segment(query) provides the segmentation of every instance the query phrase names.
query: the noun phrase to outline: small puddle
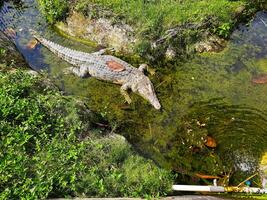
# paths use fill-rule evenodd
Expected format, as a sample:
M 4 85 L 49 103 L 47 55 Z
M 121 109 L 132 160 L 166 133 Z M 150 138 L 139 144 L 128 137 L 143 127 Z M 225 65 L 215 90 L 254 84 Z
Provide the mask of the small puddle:
M 28 29 L 32 28 L 41 33 L 44 37 L 67 47 L 88 52 L 94 52 L 95 48 L 78 43 L 62 37 L 50 28 L 36 7 L 36 2 L 32 0 L 25 0 L 20 6 L 5 2 L 1 12 L 0 22 L 2 30 L 12 27 L 17 33 L 16 45 L 32 68 L 36 70 L 47 70 L 51 79 L 63 90 L 70 94 L 84 98 L 90 108 L 96 111 L 109 120 L 112 125 L 119 127 L 117 132 L 123 135 L 144 155 L 153 159 L 162 166 L 173 169 L 182 174 L 179 178 L 180 182 L 195 183 L 200 180 L 190 177 L 196 173 L 203 173 L 223 176 L 237 171 L 244 173 L 256 170 L 258 160 L 267 147 L 267 27 L 267 13 L 259 12 L 249 26 L 241 26 L 233 33 L 227 48 L 222 53 L 206 53 L 198 55 L 184 63 L 165 63 L 159 66 L 152 66 L 157 69 L 156 75 L 150 77 L 156 89 L 157 95 L 163 107 L 162 111 L 157 111 L 140 97 L 132 93 L 133 104 L 127 105 L 120 94 L 119 86 L 91 78 L 83 79 L 63 73 L 64 69 L 70 65 L 55 56 L 45 48 L 41 46 L 34 50 L 27 49 L 26 45 L 30 39 Z M 216 147 L 208 147 L 206 141 L 208 135 L 216 141 Z M 132 65 L 138 66 L 133 60 Z M 234 178 L 238 179 L 238 172 Z

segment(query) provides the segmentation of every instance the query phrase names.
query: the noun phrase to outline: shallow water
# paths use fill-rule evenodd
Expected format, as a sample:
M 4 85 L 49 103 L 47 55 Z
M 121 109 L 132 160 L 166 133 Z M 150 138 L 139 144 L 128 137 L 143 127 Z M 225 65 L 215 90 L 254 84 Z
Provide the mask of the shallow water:
M 149 75 L 156 89 L 157 95 L 163 107 L 161 111 L 155 110 L 151 105 L 136 94 L 131 93 L 133 103 L 130 105 L 126 104 L 119 91 L 119 86 L 91 78 L 83 79 L 70 75 L 64 75 L 63 70 L 70 65 L 59 59 L 45 48 L 40 46 L 34 50 L 27 49 L 26 45 L 31 37 L 27 30 L 32 27 L 45 37 L 65 46 L 89 52 L 96 51 L 94 47 L 83 45 L 60 36 L 46 24 L 44 18 L 37 10 L 35 0 L 26 0 L 15 9 L 15 5 L 8 3 L 3 4 L 1 16 L 2 21 L 1 30 L 11 27 L 17 31 L 16 45 L 34 70 L 47 70 L 51 79 L 63 90 L 70 94 L 84 98 L 90 108 L 109 120 L 113 127 L 117 127 L 117 132 L 124 135 L 141 153 L 153 159 L 162 166 L 173 169 L 181 174 L 178 180 L 194 183 L 198 183 L 199 179 L 190 177 L 196 173 L 219 175 L 231 174 L 236 171 L 231 179 L 238 182 L 240 173 L 250 173 L 256 169 L 256 163 L 267 147 L 267 83 L 254 83 L 257 77 L 267 74 L 267 13 L 259 12 L 253 21 L 247 26 L 240 26 L 232 35 L 228 46 L 223 52 L 211 54 L 207 53 L 195 56 L 186 62 L 164 63 L 153 66 L 157 71 L 155 75 Z M 211 136 L 217 141 L 217 148 L 210 148 L 204 145 L 206 136 Z M 131 65 L 138 66 L 138 61 L 130 60 Z M 7 13 L 2 12 L 9 6 Z

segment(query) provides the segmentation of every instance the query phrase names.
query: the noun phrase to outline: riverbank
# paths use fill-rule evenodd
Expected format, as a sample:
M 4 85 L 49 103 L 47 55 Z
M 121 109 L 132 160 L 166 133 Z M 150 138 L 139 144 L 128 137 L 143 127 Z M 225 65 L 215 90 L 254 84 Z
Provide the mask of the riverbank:
M 61 0 L 61 4 L 54 2 L 53 7 L 45 1 L 39 0 L 40 6 L 46 17 L 51 23 L 55 23 L 57 28 L 73 36 L 87 40 L 91 40 L 102 46 L 110 46 L 123 53 L 128 53 L 137 54 L 151 61 L 155 61 L 165 57 L 169 59 L 183 57 L 192 54 L 193 52 L 220 51 L 226 46 L 226 40 L 238 23 L 248 21 L 259 10 L 263 9 L 266 5 L 261 1 L 248 1 L 244 0 L 234 1 L 219 0 L 213 1 L 199 1 L 195 2 L 189 1 L 132 1 L 128 2 L 122 1 L 111 1 L 99 0 L 94 2 L 83 0 L 78 0 L 68 3 Z M 57 20 L 65 18 L 63 22 L 58 23 Z

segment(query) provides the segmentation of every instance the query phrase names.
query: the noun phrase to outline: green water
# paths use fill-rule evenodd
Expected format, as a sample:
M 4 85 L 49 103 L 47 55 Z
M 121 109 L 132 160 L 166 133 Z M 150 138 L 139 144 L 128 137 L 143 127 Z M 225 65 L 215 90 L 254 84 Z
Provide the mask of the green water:
M 58 43 L 71 48 L 89 52 L 94 52 L 95 48 L 80 44 L 60 36 L 48 26 L 37 10 L 34 1 L 26 0 L 22 11 L 22 15 L 15 20 L 15 28 L 18 32 L 17 45 L 26 58 L 32 68 L 39 70 L 47 70 L 51 79 L 63 90 L 68 94 L 83 98 L 90 109 L 97 112 L 107 119 L 116 132 L 125 136 L 137 150 L 145 156 L 150 157 L 163 167 L 170 168 L 179 173 L 177 182 L 198 183 L 199 179 L 192 176 L 196 173 L 215 175 L 232 175 L 230 181 L 238 183 L 241 174 L 252 174 L 257 168 L 258 159 L 267 148 L 267 84 L 254 84 L 251 79 L 267 72 L 267 27 L 263 22 L 267 23 L 267 14 L 263 12 L 258 13 L 248 27 L 240 26 L 233 34 L 227 48 L 222 52 L 213 54 L 209 53 L 197 55 L 185 62 L 173 62 L 165 63 L 159 62 L 151 67 L 156 68 L 156 74 L 149 76 L 155 87 L 157 95 L 163 107 L 161 111 L 155 110 L 151 105 L 136 94 L 131 93 L 132 102 L 129 106 L 119 92 L 119 86 L 91 78 L 82 79 L 71 75 L 65 75 L 62 70 L 71 66 L 55 56 L 45 48 L 40 46 L 35 50 L 26 50 L 25 45 L 31 39 L 27 30 L 30 27 L 39 31 L 46 37 Z M 212 149 L 204 145 L 205 136 L 211 136 L 217 141 L 217 147 Z M 138 60 L 127 59 L 134 66 L 138 66 Z

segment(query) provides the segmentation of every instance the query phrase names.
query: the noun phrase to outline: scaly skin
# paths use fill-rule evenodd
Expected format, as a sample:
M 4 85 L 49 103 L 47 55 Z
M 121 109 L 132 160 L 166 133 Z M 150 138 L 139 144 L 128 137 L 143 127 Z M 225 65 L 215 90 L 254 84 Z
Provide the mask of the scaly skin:
M 75 66 L 70 68 L 71 72 L 72 72 L 80 77 L 85 77 L 89 75 L 98 79 L 103 80 L 122 85 L 120 90 L 122 95 L 123 95 L 128 103 L 132 103 L 127 91 L 129 89 L 133 90 L 132 91 L 137 93 L 147 100 L 153 105 L 156 110 L 162 108 L 156 96 L 153 85 L 147 76 L 145 76 L 143 72 L 147 65 L 143 64 L 137 69 L 131 65 L 124 61 L 116 57 L 109 55 L 103 55 L 105 52 L 105 50 L 100 50 L 99 52 L 91 53 L 86 53 L 70 49 L 57 44 L 42 37 L 37 34 L 32 29 L 31 31 L 32 33 L 37 40 L 51 51 L 64 60 L 71 64 Z M 123 70 L 119 71 L 114 70 L 107 66 L 107 62 L 114 62 L 118 64 L 123 67 Z

